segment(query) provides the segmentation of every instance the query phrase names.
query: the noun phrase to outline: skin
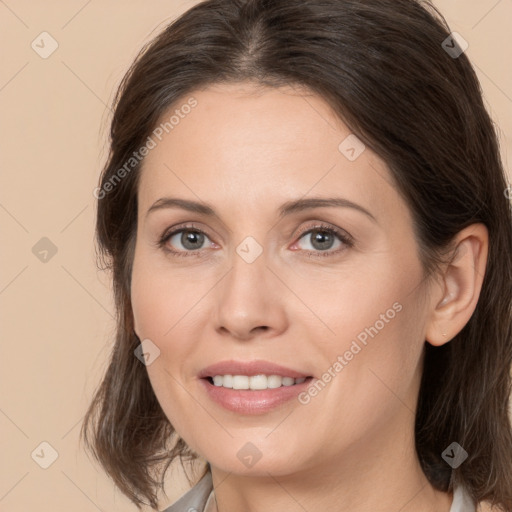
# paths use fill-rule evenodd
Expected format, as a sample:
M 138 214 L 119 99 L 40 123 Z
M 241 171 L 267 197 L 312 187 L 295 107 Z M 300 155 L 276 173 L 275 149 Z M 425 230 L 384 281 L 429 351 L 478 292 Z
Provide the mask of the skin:
M 437 279 L 425 279 L 414 234 L 410 210 L 396 189 L 386 164 L 367 148 L 355 161 L 349 161 L 337 147 L 351 133 L 321 98 L 296 87 L 264 88 L 248 83 L 214 85 L 192 94 L 199 104 L 146 156 L 138 190 L 138 223 L 131 289 L 135 330 L 141 341 L 148 338 L 160 349 L 160 355 L 147 369 L 154 391 L 167 417 L 191 448 L 211 463 L 217 511 L 352 511 L 449 512 L 453 496 L 434 490 L 422 472 L 414 447 L 414 421 L 425 341 L 437 345 L 449 342 L 468 321 L 475 308 L 484 275 L 488 241 L 486 228 L 478 223 L 460 232 L 455 240 L 456 259 L 443 267 Z M 320 378 L 350 347 L 353 340 L 397 302 L 403 307 L 309 403 L 303 405 L 294 400 L 270 412 L 252 417 L 228 411 L 210 400 L 196 377 L 201 368 L 225 359 L 265 359 Z M 375 221 L 353 208 L 320 207 L 278 218 L 277 209 L 286 201 L 312 196 L 345 198 L 369 210 Z M 181 252 L 195 252 L 196 256 L 177 257 L 157 245 L 164 231 L 190 221 L 207 236 L 196 252 L 180 244 L 180 234 L 167 241 L 166 248 Z M 310 235 L 299 235 L 299 228 L 313 228 L 318 222 L 347 231 L 355 240 L 352 248 L 337 239 L 323 250 Z M 165 195 L 209 203 L 215 210 L 214 218 L 176 208 L 147 209 Z M 235 250 L 248 235 L 254 238 L 264 251 L 253 263 L 247 263 Z M 248 469 L 236 455 L 248 441 L 261 451 L 261 459 Z

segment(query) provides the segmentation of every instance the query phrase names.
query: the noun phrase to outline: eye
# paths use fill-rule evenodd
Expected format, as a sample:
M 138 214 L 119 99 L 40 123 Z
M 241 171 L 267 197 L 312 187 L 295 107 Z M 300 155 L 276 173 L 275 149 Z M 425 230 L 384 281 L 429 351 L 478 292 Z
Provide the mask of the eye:
M 191 225 L 182 226 L 164 234 L 159 241 L 158 245 L 165 250 L 177 256 L 197 256 L 199 251 L 200 252 L 206 239 L 210 240 L 203 231 Z M 168 247 L 178 247 L 178 250 Z
M 341 252 L 354 245 L 354 240 L 349 234 L 333 227 L 319 224 L 302 231 L 299 241 L 303 239 L 310 240 L 310 245 L 313 250 L 312 252 L 308 246 L 304 249 L 307 255 L 324 257 L 325 256 L 332 256 Z M 338 242 L 336 250 L 330 250 L 336 243 L 336 238 Z
M 309 256 L 333 256 L 353 246 L 354 242 L 353 238 L 346 232 L 328 225 L 319 224 L 312 227 L 306 228 L 301 231 L 299 241 L 309 237 L 312 250 L 308 247 L 301 249 Z M 176 256 L 200 256 L 204 245 L 205 241 L 209 239 L 205 232 L 193 225 L 188 225 L 184 226 L 180 226 L 170 231 L 164 233 L 158 242 L 158 246 L 169 253 Z M 338 242 L 336 250 L 331 250 L 337 239 Z M 216 245 L 210 241 L 211 246 Z

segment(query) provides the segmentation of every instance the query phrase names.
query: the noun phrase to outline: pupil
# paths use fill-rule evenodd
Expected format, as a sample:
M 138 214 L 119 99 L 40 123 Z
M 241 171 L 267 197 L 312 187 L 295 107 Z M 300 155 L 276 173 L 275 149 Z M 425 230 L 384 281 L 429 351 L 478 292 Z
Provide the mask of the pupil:
M 332 245 L 332 236 L 331 234 L 324 231 L 316 230 L 318 231 L 313 231 L 314 237 L 313 237 L 315 243 L 319 243 L 320 247 L 317 248 L 324 249 L 329 249 Z M 327 239 L 327 242 L 325 242 L 325 239 Z M 328 239 L 331 238 L 331 240 Z
M 193 250 L 198 248 L 193 245 L 197 245 L 199 239 L 200 243 L 199 244 L 200 247 L 202 245 L 202 241 L 201 237 L 203 236 L 201 233 L 188 231 L 189 232 L 184 232 L 182 235 L 182 242 L 183 246 Z

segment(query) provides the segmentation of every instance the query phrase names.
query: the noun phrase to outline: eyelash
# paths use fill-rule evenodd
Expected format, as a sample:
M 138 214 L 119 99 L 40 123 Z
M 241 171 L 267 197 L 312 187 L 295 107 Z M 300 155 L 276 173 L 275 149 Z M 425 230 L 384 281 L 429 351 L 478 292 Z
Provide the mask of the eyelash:
M 305 235 L 314 231 L 318 231 L 334 235 L 346 246 L 333 251 L 303 251 L 307 256 L 320 257 L 331 257 L 336 255 L 345 250 L 354 246 L 354 239 L 347 233 L 328 225 L 320 223 L 306 228 L 298 233 L 298 241 Z M 176 251 L 168 248 L 166 244 L 171 237 L 183 231 L 188 231 L 209 236 L 203 231 L 190 223 L 176 228 L 169 232 L 165 232 L 157 243 L 158 247 L 173 256 L 179 257 L 200 256 L 201 250 L 189 251 Z

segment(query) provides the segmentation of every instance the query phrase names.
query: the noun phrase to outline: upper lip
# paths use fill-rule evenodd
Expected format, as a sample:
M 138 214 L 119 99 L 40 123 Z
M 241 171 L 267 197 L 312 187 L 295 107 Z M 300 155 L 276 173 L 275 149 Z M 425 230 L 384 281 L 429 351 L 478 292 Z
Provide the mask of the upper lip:
M 298 378 L 305 377 L 309 377 L 310 375 L 267 361 L 261 360 L 244 361 L 226 360 L 208 366 L 199 372 L 198 377 L 201 378 L 212 377 L 218 375 L 242 375 L 251 376 L 264 374 L 265 375 L 278 375 L 284 377 Z

